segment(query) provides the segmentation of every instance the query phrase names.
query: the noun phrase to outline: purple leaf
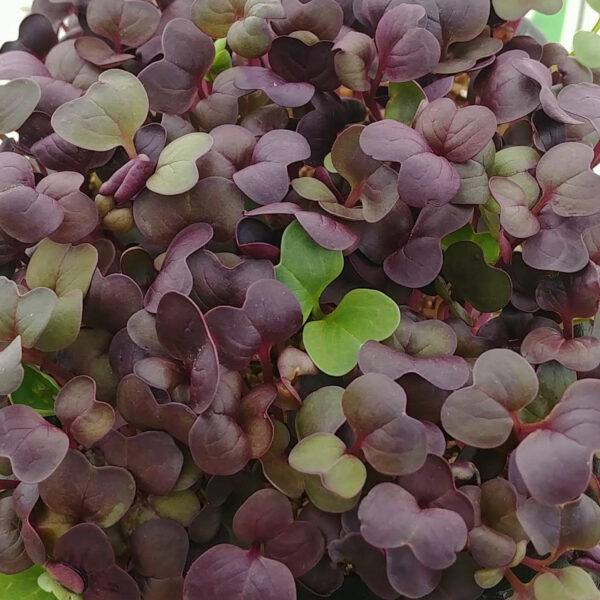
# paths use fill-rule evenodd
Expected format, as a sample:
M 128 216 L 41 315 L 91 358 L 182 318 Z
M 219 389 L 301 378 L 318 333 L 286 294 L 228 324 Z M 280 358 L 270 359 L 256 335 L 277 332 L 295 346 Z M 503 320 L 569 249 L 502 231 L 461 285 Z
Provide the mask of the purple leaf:
M 462 207 L 447 204 L 441 207 L 427 206 L 421 211 L 408 240 L 401 248 L 386 258 L 384 265 L 384 269 L 389 278 L 398 284 L 414 288 L 422 287 L 432 282 L 440 272 L 443 262 L 443 256 L 440 245 L 443 237 L 459 229 L 470 220 L 472 208 Z
M 236 537 L 248 544 L 263 543 L 275 538 L 285 531 L 294 521 L 292 507 L 288 499 L 282 493 L 269 489 L 265 489 L 256 492 L 242 504 L 235 514 L 232 525 Z
M 430 568 L 441 569 L 449 567 L 456 559 L 455 554 L 466 545 L 467 533 L 465 523 L 457 514 L 445 509 L 435 508 L 421 509 L 414 497 L 400 486 L 390 483 L 384 483 L 376 486 L 366 497 L 361 504 L 358 515 L 361 522 L 361 532 L 365 539 L 376 546 L 390 549 L 410 546 L 417 560 Z M 391 505 L 396 509 L 391 513 L 386 510 Z M 383 514 L 387 514 L 387 519 L 382 519 Z M 417 522 L 419 527 L 415 528 Z
M 543 423 L 543 427 L 529 435 L 519 446 L 516 451 L 516 464 L 526 486 L 534 499 L 547 504 L 561 504 L 577 498 L 587 488 L 591 471 L 591 456 L 600 444 L 600 414 L 597 409 L 598 381 L 587 379 L 573 383 L 567 390 L 560 401 Z M 560 461 L 555 460 L 557 456 L 561 457 Z
M 69 445 L 68 437 L 59 429 L 44 420 L 35 410 L 25 405 L 10 405 L 0 410 L 0 455 L 9 458 L 15 476 L 25 483 L 37 483 L 44 480 L 55 471 L 65 456 Z
M 267 279 L 255 282 L 248 288 L 244 305 L 240 308 L 221 306 L 214 308 L 206 314 L 206 321 L 217 346 L 221 365 L 236 370 L 244 369 L 256 353 L 267 355 L 272 345 L 285 340 L 292 336 L 301 326 L 303 321 L 301 307 L 294 294 L 284 285 L 274 280 Z
M 477 106 L 468 106 L 459 110 L 451 99 L 443 98 L 432 102 L 424 108 L 417 118 L 415 127 L 423 136 L 435 153 L 453 162 L 462 163 L 472 158 L 482 151 L 491 140 L 496 132 L 497 123 L 494 115 L 487 107 Z
M 241 67 L 235 78 L 235 85 L 241 90 L 247 91 L 262 90 L 272 101 L 281 106 L 292 107 L 303 106 L 309 102 L 315 93 L 315 88 L 311 83 L 305 82 L 289 82 L 271 70 L 261 67 Z
M 225 598 L 238 598 L 242 600 L 294 600 L 296 596 L 296 589 L 293 576 L 285 565 L 278 562 L 227 544 L 221 544 L 211 548 L 193 563 L 186 577 L 184 587 L 184 600 L 192 600 L 201 597 L 207 600 L 221 600 Z
M 200 305 L 205 311 L 220 305 L 228 305 L 238 307 L 242 307 L 249 286 L 256 281 L 263 279 L 274 279 L 275 275 L 272 263 L 266 260 L 245 259 L 232 266 L 223 264 L 218 256 L 207 250 L 202 250 L 192 254 L 188 260 L 188 266 L 192 275 L 194 297 L 198 299 Z
M 521 348 L 522 355 L 532 364 L 540 364 L 552 360 L 556 360 L 568 369 L 585 372 L 596 368 L 600 363 L 600 340 L 593 337 L 587 337 L 571 339 L 566 339 L 561 331 L 550 327 L 540 327 L 530 332 L 523 341 Z
M 250 459 L 259 458 L 267 452 L 273 439 L 273 424 L 267 412 L 277 395 L 276 387 L 266 384 L 256 387 L 242 398 L 242 383 L 239 374 L 234 372 L 227 372 L 222 374 L 212 407 L 199 416 L 190 432 L 189 443 L 194 461 L 203 471 L 218 475 L 231 475 L 243 469 Z
M 188 295 L 191 291 L 193 284 L 192 275 L 188 266 L 187 260 L 189 256 L 207 244 L 213 238 L 213 228 L 204 222 L 190 225 L 178 233 L 173 239 L 168 249 L 160 272 L 146 294 L 144 301 L 145 309 L 154 314 L 158 309 L 161 298 L 167 293 L 173 291 Z
M 176 292 L 169 292 L 162 297 L 158 307 L 156 321 L 156 329 L 159 341 L 172 357 L 182 362 L 189 376 L 190 386 L 190 406 L 197 414 L 205 411 L 210 405 L 215 395 L 219 381 L 219 367 L 217 351 L 201 312 L 193 302 L 185 296 Z
M 197 93 L 196 82 L 202 79 L 212 64 L 215 54 L 214 44 L 210 38 L 187 19 L 173 19 L 168 23 L 163 32 L 162 39 L 163 59 L 148 66 L 140 73 L 139 78 L 147 90 L 151 109 L 168 114 L 180 114 L 189 109 Z
M 427 14 L 424 8 L 418 5 L 402 4 L 385 12 L 378 24 L 375 36 L 379 61 L 379 68 L 387 79 L 394 82 L 404 82 L 417 79 L 430 72 L 437 64 L 440 58 L 440 46 L 435 36 L 425 29 Z
M 112 526 L 122 518 L 134 501 L 136 488 L 132 475 L 123 468 L 113 466 L 97 467 L 90 464 L 84 455 L 74 450 L 69 450 L 65 458 L 54 472 L 39 485 L 40 496 L 47 507 L 76 521 L 84 521 L 94 523 L 104 528 Z
M 355 437 L 355 445 L 361 448 L 369 462 L 378 472 L 389 475 L 402 475 L 416 471 L 424 464 L 427 453 L 425 429 L 420 422 L 406 415 L 406 395 L 400 386 L 384 375 L 371 373 L 354 380 L 345 390 L 342 400 L 342 407 L 348 423 L 352 429 Z

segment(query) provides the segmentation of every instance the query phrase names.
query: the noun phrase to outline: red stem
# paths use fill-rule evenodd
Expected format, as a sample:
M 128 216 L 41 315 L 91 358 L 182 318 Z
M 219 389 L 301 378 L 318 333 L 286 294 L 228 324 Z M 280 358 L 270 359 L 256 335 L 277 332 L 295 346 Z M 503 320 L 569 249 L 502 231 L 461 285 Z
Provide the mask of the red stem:
M 36 365 L 53 377 L 62 387 L 64 385 L 75 376 L 57 363 L 50 360 L 46 359 L 44 355 L 38 351 L 31 349 L 23 349 L 22 359 L 25 362 Z
M 273 382 L 273 368 L 270 355 L 270 346 L 265 346 L 259 351 L 258 355 L 261 365 L 263 373 L 263 380 L 265 383 L 269 383 Z
M 527 594 L 527 588 L 509 568 L 504 569 L 504 575 L 507 580 L 515 592 L 520 592 L 523 594 Z
M 550 201 L 552 196 L 552 192 L 548 192 L 542 196 L 542 197 L 538 202 L 533 208 L 530 213 L 537 217 L 540 212 Z

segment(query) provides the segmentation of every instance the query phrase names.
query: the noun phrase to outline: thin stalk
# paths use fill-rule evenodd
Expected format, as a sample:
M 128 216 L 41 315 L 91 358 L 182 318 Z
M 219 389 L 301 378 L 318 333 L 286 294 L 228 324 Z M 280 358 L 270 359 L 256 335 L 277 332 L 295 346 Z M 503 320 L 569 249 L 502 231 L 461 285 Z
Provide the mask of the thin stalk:
M 271 360 L 270 351 L 270 347 L 266 346 L 259 351 L 258 356 L 261 364 L 263 375 L 263 381 L 266 383 L 271 383 L 273 380 L 273 368 Z
M 22 357 L 23 361 L 35 365 L 53 377 L 61 386 L 66 384 L 74 375 L 55 362 L 48 359 L 41 353 L 33 349 L 23 349 Z

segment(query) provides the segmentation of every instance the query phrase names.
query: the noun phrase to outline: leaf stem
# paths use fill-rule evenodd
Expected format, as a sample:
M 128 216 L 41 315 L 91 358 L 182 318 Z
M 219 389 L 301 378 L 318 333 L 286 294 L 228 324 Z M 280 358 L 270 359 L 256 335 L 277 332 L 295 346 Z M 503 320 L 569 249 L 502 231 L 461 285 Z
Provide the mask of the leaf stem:
M 74 378 L 75 375 L 66 370 L 59 364 L 46 358 L 41 352 L 33 349 L 23 349 L 22 358 L 24 362 L 33 364 L 39 367 L 50 375 L 62 386 L 66 384 L 70 379 Z
M 515 592 L 519 593 L 519 592 L 524 594 L 527 593 L 527 588 L 525 584 L 514 574 L 510 568 L 506 568 L 504 571 L 504 575 L 507 580 Z
M 131 159 L 135 158 L 138 154 L 137 150 L 133 141 L 133 139 L 129 139 L 131 140 L 123 140 L 123 147 L 125 150 L 129 158 Z
M 591 31 L 592 33 L 596 33 L 600 32 L 600 17 L 594 26 Z
M 263 375 L 263 381 L 266 383 L 271 383 L 273 380 L 273 368 L 271 360 L 270 351 L 270 346 L 266 346 L 262 347 L 258 353 L 258 357 L 260 361 L 262 369 Z
M 592 162 L 592 169 L 599 165 L 600 165 L 600 142 L 598 142 L 594 149 L 594 158 Z

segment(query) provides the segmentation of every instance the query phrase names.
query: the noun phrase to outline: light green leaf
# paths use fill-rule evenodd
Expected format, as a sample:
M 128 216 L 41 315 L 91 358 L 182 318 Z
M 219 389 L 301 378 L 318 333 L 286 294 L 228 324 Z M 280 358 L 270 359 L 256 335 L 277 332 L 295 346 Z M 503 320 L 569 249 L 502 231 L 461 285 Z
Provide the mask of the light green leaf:
M 362 461 L 355 456 L 350 454 L 345 454 L 338 460 L 321 477 L 323 485 L 327 490 L 342 498 L 349 500 L 355 497 L 362 489 L 366 481 L 367 473 L 366 468 Z
M 295 424 L 298 440 L 319 432 L 335 433 L 346 420 L 345 416 L 342 409 L 342 397 L 344 392 L 343 388 L 336 386 L 325 386 L 308 395 L 304 400 L 301 407 L 296 415 Z
M 292 180 L 291 185 L 295 192 L 303 198 L 318 202 L 336 202 L 336 198 L 329 188 L 322 182 L 316 178 L 308 177 L 302 177 Z
M 28 285 L 32 288 L 41 287 L 46 287 L 54 290 L 59 297 L 66 295 L 75 290 L 79 290 L 83 296 L 87 293 L 98 259 L 98 253 L 95 247 L 86 243 L 75 246 L 68 244 L 58 244 L 46 238 L 37 248 L 30 261 L 27 270 L 26 277 Z
M 54 415 L 54 402 L 60 389 L 55 380 L 40 371 L 37 367 L 26 364 L 24 367 L 24 376 L 22 384 L 15 392 L 10 395 L 10 399 L 13 404 L 21 404 L 29 406 L 37 411 L 40 415 L 45 417 Z
M 321 320 L 308 323 L 304 328 L 303 339 L 306 350 L 317 367 L 329 375 L 340 376 L 347 373 L 356 366 L 360 347 L 368 340 L 380 341 L 392 335 L 400 321 L 400 312 L 396 303 L 384 294 L 376 290 L 358 289 L 348 293 L 333 312 L 327 315 Z
M 81 328 L 83 308 L 83 296 L 80 289 L 75 289 L 68 292 L 62 296 L 58 297 L 56 306 L 51 316 L 49 323 L 36 343 L 36 348 L 44 352 L 53 352 L 65 348 L 75 341 Z
M 36 288 L 20 296 L 17 284 L 5 277 L 0 277 L 0 344 L 10 342 L 20 334 L 22 346 L 26 348 L 32 348 L 35 344 L 48 324 L 57 302 L 57 298 L 54 292 L 47 288 Z
M 319 509 L 325 512 L 339 514 L 349 511 L 357 504 L 359 497 L 359 493 L 353 499 L 345 499 L 328 491 L 323 485 L 320 476 L 310 475 L 305 475 L 305 486 L 306 492 L 311 502 Z
M 536 576 L 532 583 L 535 600 L 600 600 L 600 593 L 589 574 L 581 568 L 571 566 L 552 573 L 542 573 Z
M 573 41 L 574 54 L 577 60 L 583 65 L 591 69 L 596 69 L 600 68 L 600 36 L 594 33 L 586 31 L 580 31 L 575 34 Z
M 92 84 L 83 97 L 65 103 L 54 112 L 51 122 L 55 132 L 68 142 L 85 149 L 99 151 L 106 151 L 122 145 L 132 157 L 137 154 L 132 138 L 147 118 L 149 106 L 148 97 L 142 84 L 136 76 L 123 70 L 112 69 L 102 73 L 96 83 Z
M 599 13 L 600 13 L 600 0 L 587 0 L 587 4 L 594 10 Z
M 465 226 L 442 239 L 442 248 L 444 251 L 453 244 L 460 241 L 473 241 L 483 250 L 485 261 L 492 265 L 496 263 L 500 254 L 499 243 L 490 232 L 479 233 L 475 233 L 469 223 Z
M 533 148 L 526 146 L 514 146 L 505 148 L 496 153 L 494 161 L 490 171 L 490 176 L 498 176 L 509 177 L 529 170 L 535 167 L 539 161 L 540 157 L 539 153 Z
M 148 180 L 146 184 L 147 188 L 156 193 L 166 195 L 175 195 L 187 192 L 197 183 L 199 175 L 196 165 L 196 161 L 208 152 L 213 144 L 213 138 L 205 133 L 190 133 L 175 140 L 166 146 L 161 153 L 158 160 L 156 171 Z
M 24 373 L 23 366 L 21 365 L 22 353 L 21 339 L 18 335 L 7 347 L 0 351 L 0 396 L 9 394 L 17 390 L 23 381 Z
M 427 98 L 421 87 L 414 81 L 407 82 L 395 83 L 389 83 L 389 91 L 390 97 L 385 109 L 385 118 L 395 120 L 411 126 L 418 109 L 422 101 Z
M 33 112 L 41 97 L 41 90 L 39 85 L 31 79 L 25 78 L 18 78 L 8 82 L 0 87 L 0 133 L 5 134 L 15 131 L 21 127 Z
M 0 598 L 3 600 L 56 600 L 54 595 L 43 590 L 38 585 L 38 577 L 46 572 L 39 566 L 36 565 L 23 572 L 13 575 L 8 575 L 0 574 Z
M 226 40 L 224 39 L 215 41 L 215 46 L 216 54 L 208 74 L 204 77 L 208 81 L 213 82 L 216 77 L 221 73 L 232 67 L 232 59 L 229 51 L 225 48 Z M 223 48 L 219 49 L 219 45 L 223 45 Z M 219 42 L 223 42 L 223 44 L 219 44 Z
M 344 261 L 342 252 L 327 250 L 316 244 L 300 225 L 295 221 L 285 229 L 281 244 L 281 261 L 275 268 L 277 280 L 287 286 L 297 297 L 302 308 L 304 320 L 308 318 L 311 312 L 318 307 L 320 297 L 324 289 L 342 273 Z
M 541 13 L 549 15 L 555 14 L 560 11 L 563 5 L 563 0 L 492 0 L 493 7 L 497 15 L 502 19 L 509 21 L 517 20 L 525 16 L 531 10 L 535 10 Z
M 49 593 L 57 600 L 82 600 L 82 596 L 65 588 L 56 581 L 46 572 L 44 572 L 38 577 L 37 584 L 43 591 Z
M 332 434 L 326 433 L 317 433 L 309 436 L 300 441 L 291 451 L 289 457 L 289 464 L 296 470 L 305 474 L 322 474 L 326 472 L 345 454 L 347 449 L 345 445 L 339 438 Z

